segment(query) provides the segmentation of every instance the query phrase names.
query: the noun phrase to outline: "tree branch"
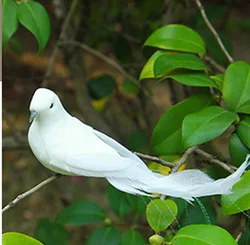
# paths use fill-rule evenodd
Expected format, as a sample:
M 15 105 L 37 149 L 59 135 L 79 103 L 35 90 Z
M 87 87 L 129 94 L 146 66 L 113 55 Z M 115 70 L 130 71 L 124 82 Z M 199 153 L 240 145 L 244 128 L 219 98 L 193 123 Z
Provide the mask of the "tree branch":
M 197 146 L 193 146 L 195 147 L 192 147 L 186 150 L 186 151 L 181 158 L 175 165 L 172 170 L 171 173 L 177 172 L 179 168 L 183 165 L 194 152 L 197 148 Z
M 214 36 L 222 51 L 225 55 L 231 64 L 232 63 L 235 61 L 233 59 L 228 52 L 225 47 L 221 40 L 221 39 L 213 26 L 209 20 L 206 14 L 203 6 L 200 0 L 195 0 L 196 3 L 200 11 L 201 15 L 207 26 L 210 30 Z
M 133 152 L 134 154 L 143 159 L 153 161 L 169 167 L 172 168 L 176 165 L 175 164 L 164 160 L 157 157 L 144 154 L 137 152 Z
M 117 62 L 112 59 L 108 57 L 96 50 L 83 43 L 76 41 L 72 40 L 69 40 L 65 41 L 60 41 L 59 44 L 60 46 L 71 45 L 78 47 L 99 58 L 104 61 L 108 64 L 115 68 L 117 70 L 123 75 L 138 86 L 139 88 L 139 82 L 131 75 L 120 66 Z
M 58 43 L 64 39 L 66 35 L 66 33 L 69 27 L 70 23 L 70 21 L 74 12 L 75 11 L 77 6 L 78 0 L 74 0 L 72 3 L 69 11 L 62 26 L 61 32 L 54 48 L 50 57 L 45 75 L 42 83 L 42 87 L 46 87 L 48 84 L 50 74 L 51 75 L 54 64 L 59 50 L 59 46 Z
M 200 155 L 205 158 L 208 162 L 212 163 L 221 167 L 227 171 L 231 173 L 234 173 L 237 168 L 231 165 L 225 163 L 217 159 L 212 155 L 200 149 L 196 148 L 195 151 L 195 153 Z
M 44 186 L 61 177 L 63 175 L 59 174 L 56 174 L 43 181 L 29 190 L 19 195 L 12 201 L 2 209 L 2 213 L 3 213 L 14 206 L 15 205 L 21 200 L 25 198 L 38 190 Z
M 204 60 L 212 66 L 218 71 L 222 73 L 224 73 L 226 70 L 224 67 L 219 64 L 209 56 L 208 57 L 207 55 L 203 57 Z

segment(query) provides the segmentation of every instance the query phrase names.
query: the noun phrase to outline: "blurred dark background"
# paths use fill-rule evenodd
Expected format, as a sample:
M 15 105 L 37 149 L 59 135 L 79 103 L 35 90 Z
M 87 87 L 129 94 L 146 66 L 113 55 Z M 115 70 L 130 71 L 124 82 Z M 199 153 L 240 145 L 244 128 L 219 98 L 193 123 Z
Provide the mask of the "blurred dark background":
M 193 91 L 176 83 L 170 81 L 158 84 L 154 81 L 140 81 L 140 89 L 133 83 L 138 79 L 141 69 L 154 50 L 147 48 L 143 48 L 143 44 L 148 36 L 155 30 L 164 25 L 172 23 L 180 23 L 193 28 L 205 39 L 209 55 L 221 66 L 228 67 L 228 62 L 220 50 L 215 40 L 203 21 L 197 8 L 193 1 L 161 0 L 127 1 L 109 0 L 103 1 L 89 0 L 79 1 L 77 8 L 71 18 L 70 25 L 64 36 L 64 45 L 60 44 L 59 50 L 51 74 L 45 78 L 49 60 L 59 37 L 62 25 L 73 1 L 67 0 L 56 0 L 52 1 L 39 1 L 48 11 L 51 22 L 51 36 L 44 52 L 38 57 L 38 46 L 34 36 L 21 26 L 11 39 L 3 55 L 3 206 L 19 194 L 27 190 L 52 174 L 35 159 L 27 145 L 26 138 L 28 127 L 29 112 L 28 107 L 33 93 L 38 87 L 45 86 L 55 91 L 60 97 L 66 109 L 85 122 L 113 137 L 134 151 L 150 153 L 150 136 L 157 121 L 163 112 L 173 104 L 182 100 Z M 33 236 L 37 220 L 42 217 L 51 217 L 74 200 L 89 199 L 101 203 L 107 211 L 109 207 L 105 196 L 106 180 L 89 178 L 64 177 L 50 184 L 19 203 L 3 215 L 3 231 L 19 231 Z M 250 62 L 250 4 L 246 1 L 208 1 L 203 1 L 208 16 L 235 60 L 242 60 Z M 80 241 L 87 233 L 79 232 L 81 228 L 73 229 L 73 241 Z M 85 51 L 66 42 L 70 40 L 76 40 L 87 45 Z M 221 153 L 227 154 L 227 147 L 223 138 L 218 142 Z M 110 64 L 110 58 L 117 65 Z M 86 231 L 92 227 L 84 227 Z

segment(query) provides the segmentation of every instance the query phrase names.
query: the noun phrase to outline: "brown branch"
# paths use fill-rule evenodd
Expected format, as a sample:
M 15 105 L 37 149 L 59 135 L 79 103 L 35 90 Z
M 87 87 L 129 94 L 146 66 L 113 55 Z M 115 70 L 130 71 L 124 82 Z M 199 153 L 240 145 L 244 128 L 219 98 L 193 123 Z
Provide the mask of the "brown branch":
M 139 83 L 136 79 L 120 66 L 117 62 L 112 59 L 108 57 L 96 50 L 83 43 L 76 41 L 72 40 L 68 40 L 66 41 L 61 41 L 60 40 L 59 45 L 63 46 L 68 45 L 72 45 L 80 48 L 97 57 L 104 61 L 108 64 L 115 68 L 117 70 L 123 75 L 138 86 L 139 87 L 140 87 Z
M 12 201 L 2 209 L 2 213 L 3 213 L 14 206 L 15 205 L 21 200 L 32 194 L 44 186 L 50 183 L 56 179 L 60 178 L 63 175 L 59 174 L 56 174 L 43 181 L 29 190 L 19 195 Z
M 212 155 L 200 149 L 196 148 L 195 151 L 196 154 L 198 154 L 203 157 L 209 162 L 213 164 L 217 165 L 221 167 L 227 171 L 231 173 L 234 173 L 237 168 L 231 165 L 225 163 L 217 159 Z
M 238 230 L 237 233 L 238 233 L 235 238 L 235 241 L 238 243 L 244 233 L 245 233 L 246 229 L 246 216 L 245 218 L 244 214 L 242 214 L 239 226 L 237 230 Z
M 226 70 L 224 67 L 219 64 L 209 56 L 208 57 L 207 55 L 203 57 L 204 60 L 212 66 L 218 71 L 222 73 L 224 73 Z
M 59 46 L 58 43 L 64 39 L 66 35 L 66 33 L 69 27 L 72 16 L 77 6 L 78 0 L 74 0 L 71 5 L 70 9 L 67 15 L 63 24 L 62 25 L 61 34 L 60 32 L 59 38 L 56 43 L 55 48 L 54 48 L 50 57 L 45 75 L 42 83 L 42 87 L 46 87 L 48 84 L 50 74 L 51 75 L 54 64 L 56 60 L 56 56 L 57 56 L 59 50 Z
M 134 154 L 143 159 L 153 161 L 169 167 L 172 168 L 176 165 L 175 164 L 164 160 L 157 157 L 144 154 L 137 152 L 133 152 Z
M 183 165 L 194 152 L 197 148 L 197 146 L 193 146 L 195 147 L 192 147 L 186 150 L 186 151 L 181 158 L 175 165 L 172 170 L 171 173 L 177 172 L 179 168 Z
M 209 20 L 206 14 L 203 6 L 200 0 L 195 0 L 196 3 L 200 11 L 201 15 L 207 26 L 210 30 L 214 36 L 222 51 L 225 55 L 231 64 L 232 63 L 235 61 L 233 59 L 228 52 L 225 47 L 221 40 L 221 39 L 213 26 Z

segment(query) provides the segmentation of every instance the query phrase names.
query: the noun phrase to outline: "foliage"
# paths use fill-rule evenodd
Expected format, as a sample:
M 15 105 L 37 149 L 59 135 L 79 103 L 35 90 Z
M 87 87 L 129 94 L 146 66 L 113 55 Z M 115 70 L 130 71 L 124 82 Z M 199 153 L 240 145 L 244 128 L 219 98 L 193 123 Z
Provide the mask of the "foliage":
M 41 242 L 31 237 L 21 233 L 13 232 L 6 232 L 8 233 L 4 233 L 2 237 L 2 243 L 5 245 L 18 245 L 22 244 L 29 245 L 44 245 Z
M 230 157 L 233 165 L 239 166 L 250 151 L 250 75 L 250 65 L 242 61 L 237 61 L 229 65 L 224 74 L 216 74 L 206 63 L 203 58 L 207 51 L 217 56 L 218 45 L 216 40 L 204 31 L 199 33 L 187 26 L 178 24 L 172 24 L 158 28 L 151 33 L 144 43 L 144 47 L 151 47 L 153 51 L 140 73 L 139 80 L 154 79 L 160 83 L 174 81 L 183 85 L 197 88 L 197 93 L 174 105 L 163 114 L 154 128 L 151 140 L 151 150 L 154 154 L 167 155 L 179 154 L 191 147 L 208 143 L 220 136 L 231 127 L 235 130 L 230 131 L 229 146 Z M 202 200 L 205 206 L 190 205 L 181 200 L 173 198 L 165 200 L 134 196 L 121 192 L 109 185 L 106 194 L 110 207 L 113 212 L 113 217 L 98 204 L 88 200 L 79 200 L 58 212 L 55 219 L 40 219 L 37 223 L 35 237 L 46 245 L 55 244 L 69 244 L 69 237 L 68 226 L 85 226 L 93 223 L 96 227 L 88 236 L 87 244 L 114 244 L 146 244 L 140 232 L 141 225 L 147 228 L 147 234 L 163 232 L 160 234 L 154 234 L 149 239 L 150 244 L 170 244 L 174 245 L 197 244 L 207 244 L 220 245 L 222 240 L 225 244 L 236 244 L 232 236 L 225 230 L 216 225 L 216 213 L 210 198 Z M 33 1 L 23 1 L 3 0 L 3 49 L 10 42 L 20 23 L 36 37 L 39 47 L 39 54 L 43 51 L 48 41 L 50 33 L 50 23 L 47 12 L 40 3 Z M 222 196 L 221 200 L 216 200 L 222 207 L 222 215 L 237 214 L 250 208 L 249 196 L 250 192 L 250 174 L 248 170 L 243 177 L 233 188 L 232 194 Z M 117 83 L 115 79 L 108 75 L 93 78 L 88 81 L 89 93 L 93 100 L 101 100 L 110 96 L 114 93 Z M 34 239 L 23 234 L 11 232 L 3 235 L 4 244 L 24 244 L 37 245 L 42 244 Z M 146 144 L 146 134 L 144 130 L 138 129 L 130 137 L 129 144 L 131 149 L 136 150 L 144 148 Z M 123 51 L 124 45 L 129 51 L 130 45 L 123 39 L 116 39 L 114 49 L 117 57 L 122 61 L 127 61 L 132 54 Z M 122 84 L 123 92 L 135 96 L 139 96 L 142 86 L 136 84 L 129 80 L 124 80 Z M 202 211 L 206 210 L 212 219 L 212 224 L 203 224 L 206 220 L 193 214 Z M 144 12 L 145 16 L 150 15 L 152 6 Z M 117 18 L 118 13 L 113 11 L 110 19 Z M 96 20 L 102 28 L 101 20 L 96 12 Z M 97 34 L 105 40 L 105 36 L 101 31 Z M 146 213 L 146 223 L 140 222 Z M 178 229 L 177 233 L 172 232 L 174 227 Z M 217 58 L 221 63 L 225 63 L 223 59 Z M 158 27 L 157 22 L 150 25 Z M 91 41 L 95 43 L 95 36 Z M 162 234 L 166 234 L 165 241 Z M 191 217 L 187 218 L 188 212 Z
M 16 2 L 13 0 L 3 0 L 3 6 L 2 10 L 3 16 L 2 20 L 3 24 L 3 42 L 2 40 L 3 51 L 5 48 L 7 43 L 11 37 L 16 31 L 20 22 L 23 26 L 27 29 L 35 36 L 38 42 L 39 46 L 39 50 L 38 54 L 40 54 L 44 49 L 48 41 L 50 34 L 50 21 L 47 12 L 43 6 L 39 3 L 34 1 L 24 1 Z

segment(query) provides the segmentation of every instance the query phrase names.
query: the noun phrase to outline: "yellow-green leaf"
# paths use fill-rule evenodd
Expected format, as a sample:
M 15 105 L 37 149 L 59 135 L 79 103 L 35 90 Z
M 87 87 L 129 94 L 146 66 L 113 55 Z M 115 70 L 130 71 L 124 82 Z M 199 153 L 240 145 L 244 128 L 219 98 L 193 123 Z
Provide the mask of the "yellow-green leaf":
M 146 213 L 147 220 L 152 229 L 156 232 L 159 232 L 165 230 L 176 218 L 176 216 L 178 212 L 178 208 L 175 202 L 169 199 L 167 200 L 155 199 L 150 202 L 147 206 Z

